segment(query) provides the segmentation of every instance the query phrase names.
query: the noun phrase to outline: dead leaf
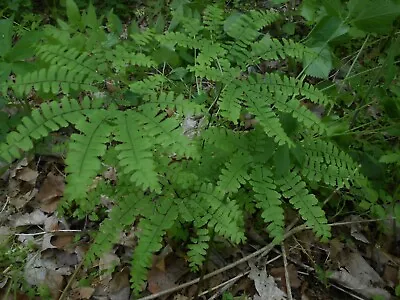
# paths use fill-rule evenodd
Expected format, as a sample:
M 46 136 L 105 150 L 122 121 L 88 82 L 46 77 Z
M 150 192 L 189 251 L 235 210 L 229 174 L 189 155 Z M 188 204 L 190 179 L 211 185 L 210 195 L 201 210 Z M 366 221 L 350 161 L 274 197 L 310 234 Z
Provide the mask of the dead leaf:
M 184 260 L 175 256 L 176 255 L 171 255 L 167 258 L 163 258 L 165 265 L 160 269 L 157 265 L 157 257 L 155 260 L 153 266 L 148 275 L 148 290 L 152 293 L 156 293 L 166 289 L 171 288 L 176 286 L 176 282 L 186 271 L 186 264 Z
M 298 277 L 297 271 L 296 267 L 292 264 L 289 264 L 287 267 L 289 275 L 290 284 L 292 288 L 298 288 L 300 287 L 302 282 L 301 281 Z M 273 277 L 277 277 L 281 278 L 282 282 L 282 287 L 286 289 L 286 283 L 285 270 L 284 266 L 279 268 L 271 268 L 270 273 Z
M 40 187 L 39 192 L 36 196 L 35 200 L 39 203 L 41 209 L 47 213 L 51 213 L 55 211 L 57 207 L 57 203 L 59 199 L 63 194 L 65 185 L 64 177 L 60 175 L 56 175 L 50 172 Z
M 18 179 L 26 182 L 33 186 L 34 185 L 35 185 L 37 177 L 38 177 L 38 172 L 27 167 L 25 168 L 24 168 L 18 172 L 16 178 Z
M 51 296 L 52 294 L 53 299 L 58 299 L 60 295 L 63 288 L 64 282 L 64 277 L 58 273 L 54 271 L 50 270 L 47 270 L 45 278 L 45 283 L 46 285 L 49 289 Z
M 66 250 L 67 246 L 72 244 L 72 243 L 74 240 L 74 235 L 72 234 L 65 234 L 61 235 L 57 235 L 55 236 L 53 235 L 51 239 L 51 243 L 55 248 Z
M 12 169 L 10 171 L 10 177 L 12 178 L 16 177 L 17 172 L 22 169 L 28 165 L 28 161 L 26 157 L 24 158 L 18 162 L 16 166 Z
M 112 294 L 116 293 L 125 288 L 130 286 L 129 279 L 129 270 L 126 268 L 124 268 L 124 269 L 120 271 L 115 273 L 111 281 L 110 280 L 109 288 L 110 294 Z
M 362 242 L 368 244 L 370 243 L 363 233 L 362 232 L 362 228 L 361 223 L 357 223 L 357 221 L 361 221 L 363 220 L 362 218 L 358 216 L 353 215 L 351 216 L 350 217 L 350 222 L 352 222 L 354 223 L 351 223 L 350 228 L 351 236 L 357 240 Z
M 275 300 L 279 300 L 286 299 L 286 296 L 284 292 L 278 288 L 275 282 L 273 277 L 267 274 L 265 267 L 260 271 L 253 263 L 249 263 L 251 270 L 249 274 L 250 279 L 254 280 L 255 287 L 258 293 L 258 295 L 253 296 L 253 300 L 262 300 L 266 299 Z
M 78 300 L 79 299 L 90 299 L 92 296 L 95 290 L 94 288 L 90 287 L 79 287 L 77 288 L 76 288 L 71 291 L 71 295 L 69 295 L 70 298 Z
M 390 294 L 384 289 L 379 287 L 384 285 L 384 281 L 379 275 L 366 261 L 360 254 L 356 252 L 349 253 L 342 253 L 340 264 L 344 267 L 338 271 L 334 271 L 329 278 L 348 288 L 366 297 L 371 298 L 375 295 L 379 295 L 386 299 L 390 299 Z
M 390 299 L 391 297 L 389 293 L 385 289 L 373 287 L 368 285 L 363 282 L 358 278 L 351 274 L 343 268 L 341 268 L 340 271 L 335 271 L 330 275 L 330 279 L 336 281 L 341 285 L 362 295 L 368 298 L 372 298 L 375 296 L 380 296 L 384 299 Z
M 35 197 L 38 191 L 39 190 L 35 188 L 25 193 L 19 193 L 21 189 L 17 188 L 15 190 L 17 193 L 13 196 L 11 198 L 11 203 L 15 208 L 20 209 L 22 208 Z
M 13 216 L 14 222 L 13 226 L 17 227 L 29 225 L 43 225 L 48 217 L 40 210 L 38 209 L 31 212 L 33 213 L 28 213 L 20 215 Z

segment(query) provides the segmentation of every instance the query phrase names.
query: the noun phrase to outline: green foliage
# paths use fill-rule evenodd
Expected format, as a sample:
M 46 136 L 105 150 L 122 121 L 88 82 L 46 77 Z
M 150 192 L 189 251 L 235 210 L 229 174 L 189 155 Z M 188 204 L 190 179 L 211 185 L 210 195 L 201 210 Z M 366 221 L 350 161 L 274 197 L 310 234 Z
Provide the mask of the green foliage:
M 35 142 L 64 127 L 71 127 L 74 133 L 70 136 L 66 160 L 67 184 L 64 195 L 64 209 L 74 209 L 74 214 L 81 217 L 90 214 L 99 203 L 100 195 L 110 197 L 113 206 L 102 223 L 87 256 L 88 265 L 118 243 L 119 233 L 133 224 L 138 224 L 138 244 L 134 251 L 131 272 L 132 286 L 137 294 L 142 291 L 153 254 L 160 250 L 169 230 L 183 225 L 193 229 L 187 253 L 190 267 L 195 271 L 201 267 L 215 234 L 238 244 L 246 240 L 245 219 L 259 213 L 269 236 L 276 242 L 283 240 L 285 223 L 284 207 L 292 206 L 320 239 L 327 239 L 331 234 L 320 193 L 315 191 L 322 183 L 334 191 L 344 187 L 350 191 L 373 191 L 374 186 L 362 172 L 356 155 L 335 136 L 330 116 L 322 118 L 309 108 L 322 107 L 331 109 L 336 101 L 301 74 L 316 76 L 315 70 L 326 63 L 321 55 L 325 46 L 345 35 L 349 25 L 361 29 L 369 14 L 350 20 L 344 25 L 338 20 L 317 21 L 309 15 L 309 22 L 321 22 L 310 35 L 310 40 L 303 44 L 290 39 L 273 37 L 270 25 L 280 19 L 280 14 L 271 10 L 254 10 L 241 13 L 229 11 L 218 5 L 193 6 L 172 4 L 171 20 L 167 31 L 154 28 L 140 30 L 133 25 L 125 36 L 121 20 L 110 11 L 105 19 L 97 17 L 92 5 L 82 12 L 72 0 L 65 3 L 68 22 L 57 20 L 58 27 L 49 26 L 41 32 L 42 44 L 32 50 L 36 60 L 28 72 L 16 72 L 9 68 L 3 75 L 8 78 L 12 71 L 16 78 L 2 85 L 2 93 L 20 97 L 32 94 L 45 95 L 46 101 L 31 111 L 15 128 L 11 127 L 0 147 L 0 157 L 9 163 L 34 147 Z M 102 172 L 104 165 L 116 167 L 117 177 L 113 185 L 95 180 Z M 258 65 L 276 61 L 288 62 L 288 73 L 262 70 Z M 0 23 L 0 29 L 7 33 L 7 53 L 12 50 L 10 42 L 11 21 Z M 381 161 L 387 163 L 397 162 L 397 156 L 384 151 Z M 396 54 L 394 47 L 388 54 L 388 61 L 393 61 Z M 339 30 L 328 36 L 323 32 L 336 26 Z M 303 8 L 310 6 L 314 1 L 304 1 Z M 326 15 L 332 14 L 323 0 Z M 302 62 L 306 69 L 296 74 Z M 342 10 L 350 15 L 350 5 Z M 342 12 L 335 17 L 341 20 Z

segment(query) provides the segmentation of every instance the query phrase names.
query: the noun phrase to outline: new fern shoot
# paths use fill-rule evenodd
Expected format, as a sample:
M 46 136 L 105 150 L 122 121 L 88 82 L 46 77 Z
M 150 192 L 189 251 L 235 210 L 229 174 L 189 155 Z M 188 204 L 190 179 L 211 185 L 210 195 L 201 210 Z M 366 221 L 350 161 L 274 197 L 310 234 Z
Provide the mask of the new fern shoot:
M 130 32 L 127 38 L 122 37 L 115 24 L 115 16 L 110 15 L 105 21 L 108 30 L 102 30 L 103 17 L 97 17 L 92 6 L 80 15 L 73 14 L 74 1 L 68 0 L 69 23 L 61 21 L 59 27 L 49 26 L 43 33 L 43 43 L 35 49 L 36 69 L 2 85 L 2 89 L 21 97 L 33 91 L 49 94 L 54 99 L 40 105 L 7 135 L 0 147 L 0 158 L 10 163 L 32 149 L 38 141 L 63 127 L 72 127 L 75 131 L 70 138 L 66 160 L 66 186 L 63 208 L 76 207 L 74 214 L 82 218 L 100 204 L 100 193 L 112 199 L 114 206 L 102 223 L 86 256 L 88 265 L 114 246 L 121 231 L 138 221 L 138 244 L 132 257 L 131 274 L 132 286 L 137 294 L 143 290 L 147 272 L 152 263 L 152 255 L 162 248 L 164 237 L 173 226 L 190 226 L 194 233 L 187 245 L 189 266 L 197 271 L 204 261 L 211 237 L 218 234 L 236 244 L 246 241 L 245 225 L 248 207 L 254 206 L 265 223 L 265 230 L 278 244 L 283 238 L 285 222 L 284 209 L 290 204 L 320 239 L 328 239 L 331 234 L 320 199 L 313 193 L 312 184 L 324 184 L 334 189 L 343 187 L 360 189 L 368 187 L 368 182 L 359 171 L 357 163 L 328 137 L 324 122 L 301 103 L 306 101 L 325 106 L 334 105 L 328 96 L 306 81 L 280 73 L 264 73 L 257 71 L 257 65 L 263 61 L 292 59 L 300 63 L 313 58 L 313 51 L 296 41 L 274 38 L 268 32 L 269 25 L 280 18 L 278 13 L 271 11 L 228 12 L 218 5 L 210 5 L 199 11 L 187 4 L 183 11 L 171 11 L 170 28 L 162 33 L 150 28 Z M 93 190 L 93 179 L 102 172 L 104 164 L 115 167 L 118 175 L 117 183 L 99 182 Z M 196 134 L 186 135 L 181 123 L 188 117 L 202 118 L 204 125 L 198 127 Z M 241 118 L 248 114 L 254 121 L 250 129 L 244 126 Z M 106 82 L 114 82 L 117 88 L 109 93 L 104 87 Z

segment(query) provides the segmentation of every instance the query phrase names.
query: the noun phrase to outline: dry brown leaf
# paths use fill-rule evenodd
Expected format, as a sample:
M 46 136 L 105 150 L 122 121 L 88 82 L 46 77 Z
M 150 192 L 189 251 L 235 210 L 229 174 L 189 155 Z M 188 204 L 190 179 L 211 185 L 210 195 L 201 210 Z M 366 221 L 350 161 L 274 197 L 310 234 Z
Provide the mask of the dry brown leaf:
M 53 299 L 58 299 L 60 295 L 64 285 L 64 277 L 55 271 L 49 270 L 46 272 L 45 281 L 47 287 L 48 287 Z
M 52 236 L 51 240 L 51 244 L 56 248 L 66 250 L 67 246 L 71 245 L 74 240 L 74 235 L 72 234 L 61 234 L 63 235 L 58 235 Z
M 70 296 L 69 294 L 69 298 L 74 300 L 83 299 L 90 299 L 92 296 L 95 290 L 94 288 L 90 287 L 79 287 L 72 290 Z
M 59 198 L 63 195 L 65 184 L 64 177 L 60 175 L 56 175 L 52 173 L 49 173 L 39 189 L 39 193 L 37 194 L 35 199 L 39 204 L 41 209 L 46 212 L 51 213 L 56 210 Z
M 38 189 L 34 188 L 31 190 L 25 193 L 20 193 L 20 191 L 19 187 L 14 190 L 18 193 L 14 194 L 16 195 L 10 196 L 11 199 L 11 203 L 15 208 L 20 209 L 22 208 L 33 199 L 36 195 L 38 191 Z
M 164 271 L 159 269 L 155 263 L 149 273 L 148 278 L 148 290 L 152 293 L 156 293 L 169 288 L 176 286 L 175 282 L 186 272 L 186 264 L 183 259 L 177 257 L 173 255 L 170 255 L 167 260 L 165 257 L 165 266 Z M 154 261 L 157 262 L 157 260 Z
M 35 185 L 37 177 L 38 177 L 38 172 L 27 167 L 25 168 L 24 168 L 18 172 L 16 178 L 18 179 L 26 182 L 33 186 L 34 185 Z
M 109 287 L 109 298 L 113 300 L 129 300 L 130 292 L 129 273 L 129 269 L 125 268 L 119 272 L 115 274 L 110 282 Z
M 298 288 L 300 287 L 302 282 L 301 281 L 298 277 L 297 269 L 296 268 L 293 264 L 289 264 L 287 267 L 289 275 L 290 284 L 292 288 Z M 285 270 L 284 266 L 279 268 L 273 268 L 270 270 L 270 274 L 274 277 L 279 277 L 282 281 L 282 286 L 285 290 L 286 288 L 286 283 Z

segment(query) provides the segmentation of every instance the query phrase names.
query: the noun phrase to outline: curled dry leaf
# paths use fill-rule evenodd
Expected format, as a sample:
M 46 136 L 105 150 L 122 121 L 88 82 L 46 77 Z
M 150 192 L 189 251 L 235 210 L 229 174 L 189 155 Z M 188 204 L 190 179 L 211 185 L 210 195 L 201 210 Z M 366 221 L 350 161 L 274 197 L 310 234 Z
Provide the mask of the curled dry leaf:
M 55 211 L 57 207 L 57 203 L 59 199 L 63 194 L 65 185 L 64 177 L 60 175 L 56 175 L 50 172 L 42 184 L 37 195 L 35 199 L 39 204 L 40 208 L 47 213 L 51 213 Z

